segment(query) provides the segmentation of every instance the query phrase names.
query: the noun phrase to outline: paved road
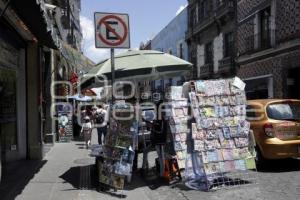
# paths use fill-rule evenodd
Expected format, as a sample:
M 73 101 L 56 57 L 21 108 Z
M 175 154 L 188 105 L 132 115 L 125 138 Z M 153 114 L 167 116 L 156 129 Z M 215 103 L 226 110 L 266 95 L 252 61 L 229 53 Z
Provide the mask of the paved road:
M 89 151 L 85 149 L 83 142 L 73 142 L 71 143 L 57 143 L 45 157 L 45 163 L 41 169 L 35 175 L 26 186 L 16 199 L 21 200 L 62 200 L 74 199 L 82 200 L 103 199 L 107 200 L 114 199 L 119 199 L 117 195 L 121 193 L 114 194 L 100 193 L 96 191 L 96 185 L 97 181 L 95 178 L 94 159 L 89 157 Z M 223 189 L 212 192 L 202 192 L 188 189 L 182 185 L 177 185 L 173 187 L 164 185 L 152 190 L 139 176 L 134 176 L 131 184 L 128 185 L 123 193 L 127 199 L 160 200 L 178 199 L 179 200 L 195 199 L 207 200 L 205 199 L 220 200 L 233 200 L 237 199 L 242 200 L 255 200 L 259 199 L 272 200 L 295 200 L 300 199 L 300 160 L 290 160 L 282 162 L 273 162 L 270 167 L 262 172 L 254 173 L 257 177 L 258 184 L 254 184 L 245 186 Z M 92 139 L 92 143 L 96 143 L 97 139 L 97 135 L 94 130 Z M 156 156 L 153 152 L 149 157 L 153 160 Z

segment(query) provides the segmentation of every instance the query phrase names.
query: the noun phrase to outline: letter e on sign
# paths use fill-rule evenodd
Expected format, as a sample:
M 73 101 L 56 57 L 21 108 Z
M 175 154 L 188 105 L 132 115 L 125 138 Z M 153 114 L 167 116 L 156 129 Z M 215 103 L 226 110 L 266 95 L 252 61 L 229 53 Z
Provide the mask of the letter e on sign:
M 94 18 L 95 16 L 95 40 L 96 48 L 130 48 L 129 22 L 129 18 L 128 14 L 112 13 L 102 13 L 96 12 Z

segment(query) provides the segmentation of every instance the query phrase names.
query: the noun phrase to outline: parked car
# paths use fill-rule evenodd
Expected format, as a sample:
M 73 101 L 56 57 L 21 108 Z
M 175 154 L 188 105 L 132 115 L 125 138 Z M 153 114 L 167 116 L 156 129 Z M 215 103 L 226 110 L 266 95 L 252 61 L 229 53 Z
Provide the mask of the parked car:
M 300 100 L 269 99 L 265 99 L 261 100 L 252 100 L 248 101 L 247 112 L 247 118 L 251 125 L 251 129 L 253 130 L 256 143 L 257 157 L 257 165 L 261 164 L 267 159 L 279 159 L 296 157 L 300 157 Z

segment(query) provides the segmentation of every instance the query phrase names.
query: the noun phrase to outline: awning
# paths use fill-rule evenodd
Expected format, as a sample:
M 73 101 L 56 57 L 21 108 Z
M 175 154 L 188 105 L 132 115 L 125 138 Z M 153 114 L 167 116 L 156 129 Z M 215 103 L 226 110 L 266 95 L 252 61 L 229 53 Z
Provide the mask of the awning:
M 56 34 L 54 32 L 51 21 L 46 11 L 45 6 L 44 0 L 11 0 L 11 4 L 10 4 L 13 8 L 26 24 L 32 33 L 33 33 L 40 43 L 50 48 L 57 49 L 58 44 L 56 43 L 58 42 Z

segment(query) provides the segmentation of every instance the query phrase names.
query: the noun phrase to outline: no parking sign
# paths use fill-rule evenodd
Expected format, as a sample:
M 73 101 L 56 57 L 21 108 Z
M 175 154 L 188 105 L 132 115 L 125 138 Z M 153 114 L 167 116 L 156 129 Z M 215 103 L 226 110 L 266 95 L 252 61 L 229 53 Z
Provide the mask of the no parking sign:
M 97 12 L 96 14 L 95 12 L 95 40 L 96 48 L 130 48 L 129 22 L 129 18 L 128 14 L 114 13 L 101 13 Z

